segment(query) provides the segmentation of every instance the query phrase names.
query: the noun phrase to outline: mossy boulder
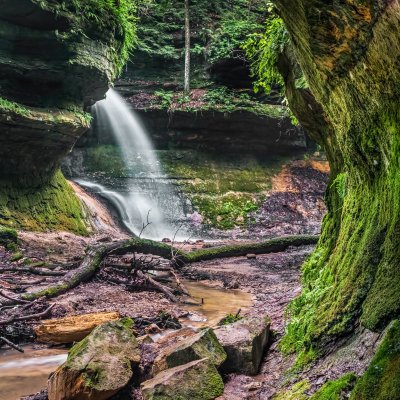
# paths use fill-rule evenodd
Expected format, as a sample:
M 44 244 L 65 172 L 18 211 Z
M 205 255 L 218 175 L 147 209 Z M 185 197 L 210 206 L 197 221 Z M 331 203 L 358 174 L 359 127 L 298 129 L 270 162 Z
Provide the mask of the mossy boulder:
M 218 367 L 226 360 L 226 354 L 212 329 L 205 329 L 197 333 L 185 336 L 179 341 L 161 350 L 161 352 L 154 361 L 153 368 L 153 373 L 154 375 L 166 369 L 175 367 L 197 360 L 208 358 L 211 363 L 217 367 Z
M 129 318 L 108 322 L 94 329 L 91 334 L 70 349 L 67 361 L 52 374 L 48 383 L 48 394 L 49 400 L 104 400 L 109 398 L 126 386 L 133 376 L 132 366 L 140 362 L 140 353 L 137 341 L 132 331 L 133 321 Z
M 268 317 L 261 318 L 255 317 L 248 317 L 234 323 L 222 326 L 215 329 L 216 336 L 226 352 L 227 357 L 220 369 L 225 373 L 230 373 L 234 372 L 241 373 L 248 375 L 254 375 L 258 373 L 258 370 L 269 341 L 270 321 Z
M 224 386 L 222 379 L 214 365 L 208 358 L 197 360 L 191 362 L 162 372 L 152 379 L 143 383 L 141 387 L 143 398 L 147 400 L 212 400 L 223 394 Z

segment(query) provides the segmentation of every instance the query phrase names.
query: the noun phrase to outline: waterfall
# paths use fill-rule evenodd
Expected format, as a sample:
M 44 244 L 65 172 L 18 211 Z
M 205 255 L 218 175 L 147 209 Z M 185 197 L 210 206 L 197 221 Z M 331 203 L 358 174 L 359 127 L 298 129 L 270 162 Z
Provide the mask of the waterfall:
M 165 177 L 153 146 L 145 130 L 139 121 L 133 110 L 131 110 L 122 97 L 111 88 L 107 93 L 105 99 L 96 103 L 92 110 L 97 129 L 105 129 L 111 133 L 119 147 L 126 169 L 130 171 L 131 177 L 123 182 L 123 186 L 118 188 L 107 188 L 103 185 L 78 178 L 76 182 L 82 186 L 86 187 L 108 200 L 114 206 L 127 229 L 136 235 L 140 233 L 144 223 L 151 222 L 141 236 L 157 240 L 165 237 L 172 238 L 179 227 L 169 221 L 177 221 L 185 219 L 182 202 L 169 181 Z M 168 210 L 168 222 L 165 214 Z M 181 231 L 179 236 L 185 234 Z

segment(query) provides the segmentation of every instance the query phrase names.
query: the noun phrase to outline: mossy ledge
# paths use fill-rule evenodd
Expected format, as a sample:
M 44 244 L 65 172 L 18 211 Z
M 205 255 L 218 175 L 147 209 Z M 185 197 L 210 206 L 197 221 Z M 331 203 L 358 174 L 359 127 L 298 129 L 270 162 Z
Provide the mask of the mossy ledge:
M 58 169 L 49 181 L 45 180 L 44 182 L 39 179 L 28 182 L 17 182 L 4 179 L 0 179 L 0 225 L 10 228 L 27 230 L 42 231 L 50 231 L 54 230 L 63 231 L 70 231 L 82 235 L 87 234 L 87 229 L 84 212 L 81 202 L 75 195 L 73 190 L 59 170 Z

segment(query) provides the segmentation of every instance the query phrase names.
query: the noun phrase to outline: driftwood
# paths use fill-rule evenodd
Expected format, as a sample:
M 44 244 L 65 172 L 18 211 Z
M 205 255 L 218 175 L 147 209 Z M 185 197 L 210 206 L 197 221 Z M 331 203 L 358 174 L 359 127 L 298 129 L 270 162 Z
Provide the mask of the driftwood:
M 221 258 L 240 256 L 244 256 L 250 253 L 255 254 L 264 254 L 284 251 L 291 246 L 298 246 L 316 244 L 319 236 L 302 235 L 277 238 L 258 243 L 252 243 L 224 246 L 190 252 L 176 251 L 171 251 L 171 246 L 163 243 L 137 238 L 93 246 L 88 248 L 86 255 L 78 268 L 70 271 L 66 274 L 54 285 L 39 291 L 21 295 L 21 300 L 33 300 L 41 297 L 45 297 L 49 298 L 57 296 L 75 287 L 79 284 L 92 278 L 98 270 L 103 259 L 110 255 L 121 255 L 131 252 L 135 252 L 163 257 L 170 260 L 174 267 L 179 267 L 190 263 Z M 143 273 L 143 278 L 154 287 L 161 286 L 158 288 L 168 296 L 172 301 L 176 301 L 176 297 L 167 289 Z M 135 269 L 136 273 L 140 270 Z

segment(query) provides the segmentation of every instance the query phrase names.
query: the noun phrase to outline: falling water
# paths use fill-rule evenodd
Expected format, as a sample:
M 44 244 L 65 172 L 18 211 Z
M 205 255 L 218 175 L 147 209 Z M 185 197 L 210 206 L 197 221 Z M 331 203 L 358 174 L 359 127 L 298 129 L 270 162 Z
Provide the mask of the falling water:
M 106 93 L 106 99 L 98 102 L 92 107 L 97 129 L 107 129 L 114 137 L 121 151 L 122 157 L 126 168 L 132 175 L 130 179 L 124 181 L 124 187 L 116 188 L 107 188 L 100 184 L 77 178 L 77 183 L 97 193 L 112 203 L 118 212 L 121 219 L 128 230 L 135 234 L 140 234 L 144 223 L 151 222 L 141 236 L 158 240 L 165 237 L 173 237 L 179 226 L 170 222 L 185 219 L 182 202 L 172 186 L 166 178 L 164 174 L 151 142 L 135 114 L 115 91 L 111 89 Z M 179 236 L 188 234 L 181 231 Z M 165 215 L 168 210 L 168 221 Z

